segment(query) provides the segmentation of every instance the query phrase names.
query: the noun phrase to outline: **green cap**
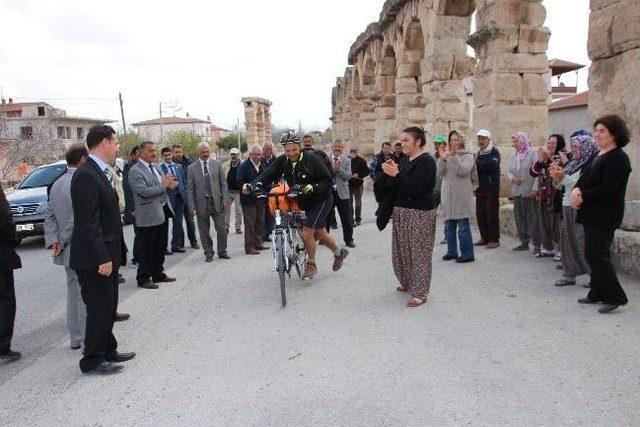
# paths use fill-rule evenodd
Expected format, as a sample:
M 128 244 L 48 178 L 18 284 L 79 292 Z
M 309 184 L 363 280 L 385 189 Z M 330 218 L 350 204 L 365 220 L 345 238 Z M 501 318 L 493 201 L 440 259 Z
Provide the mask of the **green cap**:
M 434 138 L 434 142 L 436 145 L 441 144 L 446 144 L 446 137 L 443 135 L 436 135 Z

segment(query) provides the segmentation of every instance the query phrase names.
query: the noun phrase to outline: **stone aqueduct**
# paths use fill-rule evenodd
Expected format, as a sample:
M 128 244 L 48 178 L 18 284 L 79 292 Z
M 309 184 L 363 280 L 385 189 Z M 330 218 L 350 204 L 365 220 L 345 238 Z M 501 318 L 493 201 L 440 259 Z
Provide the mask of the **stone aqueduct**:
M 423 126 L 430 137 L 457 129 L 467 132 L 481 128 L 491 129 L 495 143 L 503 150 L 510 145 L 510 136 L 520 129 L 528 133 L 535 145 L 541 145 L 548 133 L 548 108 L 550 85 L 547 50 L 551 31 L 543 26 L 547 12 L 539 0 L 386 0 L 378 22 L 371 23 L 351 47 L 344 76 L 338 78 L 332 93 L 332 121 L 335 134 L 349 143 L 359 145 L 366 154 L 372 154 L 381 142 L 394 139 L 402 128 L 411 125 Z M 628 197 L 640 199 L 640 150 L 637 141 L 640 136 L 640 6 L 640 0 L 590 0 L 590 14 L 588 50 L 592 63 L 589 76 L 589 111 L 591 116 L 614 112 L 622 115 L 629 121 L 634 140 L 627 149 L 636 171 L 629 186 Z M 470 35 L 471 17 L 476 12 L 476 32 Z M 476 58 L 468 56 L 467 45 L 473 46 Z

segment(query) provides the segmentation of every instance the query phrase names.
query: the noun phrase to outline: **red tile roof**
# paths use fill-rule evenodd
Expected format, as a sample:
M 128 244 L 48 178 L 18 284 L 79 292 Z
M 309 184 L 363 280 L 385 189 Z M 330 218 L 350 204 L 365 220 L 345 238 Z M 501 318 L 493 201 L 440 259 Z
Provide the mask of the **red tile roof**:
M 202 123 L 210 123 L 204 120 L 195 118 L 183 118 L 172 116 L 174 117 L 166 117 L 147 120 L 131 124 L 134 126 L 148 125 L 167 124 L 179 124 Z
M 561 109 L 588 105 L 588 96 L 589 92 L 585 91 L 572 96 L 567 97 L 559 99 L 553 102 L 549 106 L 549 110 L 556 110 Z

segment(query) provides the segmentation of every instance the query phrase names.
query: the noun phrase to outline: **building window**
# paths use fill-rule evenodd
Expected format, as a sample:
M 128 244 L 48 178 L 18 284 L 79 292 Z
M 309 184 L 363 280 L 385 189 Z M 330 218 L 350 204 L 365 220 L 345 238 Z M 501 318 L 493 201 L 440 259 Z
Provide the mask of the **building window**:
M 71 129 L 70 127 L 66 127 L 66 139 L 71 139 Z
M 58 126 L 57 129 L 57 138 L 60 139 L 64 139 L 65 137 L 65 128 L 62 126 Z
M 29 140 L 33 139 L 33 130 L 31 126 L 27 126 L 23 127 L 20 127 L 20 133 L 21 139 Z
M 41 106 L 39 106 L 38 109 L 38 116 L 41 117 L 45 116 L 45 107 Z
M 77 139 L 80 140 L 84 139 L 84 129 L 81 127 L 77 127 Z

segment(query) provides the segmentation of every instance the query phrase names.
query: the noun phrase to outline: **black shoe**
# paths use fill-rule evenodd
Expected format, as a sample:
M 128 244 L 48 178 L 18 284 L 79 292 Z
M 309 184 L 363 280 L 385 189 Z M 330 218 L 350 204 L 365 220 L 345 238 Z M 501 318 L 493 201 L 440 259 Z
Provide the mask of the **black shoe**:
M 162 275 L 152 279 L 154 283 L 164 283 L 175 282 L 176 280 L 176 278 L 172 278 L 168 276 L 165 274 Z
M 590 299 L 589 297 L 585 297 L 578 300 L 577 302 L 581 304 L 597 304 L 600 302 Z
M 598 310 L 599 313 L 604 314 L 611 312 L 617 309 L 620 305 L 618 304 L 603 304 Z
M 518 246 L 513 248 L 513 251 L 528 251 L 529 249 L 529 244 L 525 244 L 523 243 Z
M 354 242 L 352 241 L 348 242 L 347 241 L 346 246 L 350 248 L 355 248 L 356 246 Z
M 213 261 L 213 255 L 209 255 L 211 256 L 206 256 L 205 258 L 205 262 L 209 263 Z
M 231 259 L 231 258 L 225 251 L 225 253 L 221 253 L 217 256 L 221 259 Z
M 81 347 L 81 345 L 73 345 L 69 347 L 71 348 L 69 349 L 75 350 L 79 350 Z
M 173 255 L 173 252 L 167 249 L 166 251 L 165 249 L 165 256 L 168 256 Z
M 103 362 L 95 368 L 89 371 L 83 372 L 84 374 L 93 375 L 109 375 L 116 374 L 123 370 L 123 366 L 113 364 L 113 363 L 105 361 Z
M 120 363 L 128 361 L 132 359 L 136 356 L 136 352 L 131 352 L 125 353 L 117 352 L 116 354 L 105 358 L 107 362 L 116 363 Z
M 126 282 L 125 278 L 121 275 L 118 275 L 117 283 L 120 284 L 124 284 Z
M 23 355 L 19 352 L 11 350 L 6 351 L 8 352 L 0 353 L 0 360 L 11 362 L 19 360 L 22 356 Z
M 115 321 L 118 322 L 125 321 L 129 319 L 130 318 L 130 314 L 126 313 L 116 313 Z
M 361 225 L 361 221 L 360 220 L 356 220 L 355 222 L 355 226 L 359 226 Z
M 445 261 L 453 260 L 456 259 L 457 261 L 458 257 L 453 255 L 447 254 L 446 254 L 441 258 Z
M 243 234 L 243 231 L 240 229 L 236 229 L 236 234 L 241 235 L 239 234 Z
M 138 287 L 144 288 L 147 289 L 157 289 L 160 287 L 150 281 L 145 281 L 147 282 L 140 282 L 138 283 Z
M 458 263 L 466 263 L 473 262 L 476 260 L 473 258 L 464 258 L 460 257 L 456 259 L 457 264 Z
M 183 248 L 175 248 L 177 249 L 172 249 L 172 252 L 175 253 L 184 253 L 187 251 Z
M 191 243 L 191 248 L 194 249 L 200 249 L 200 247 L 198 243 L 196 241 L 195 243 Z

